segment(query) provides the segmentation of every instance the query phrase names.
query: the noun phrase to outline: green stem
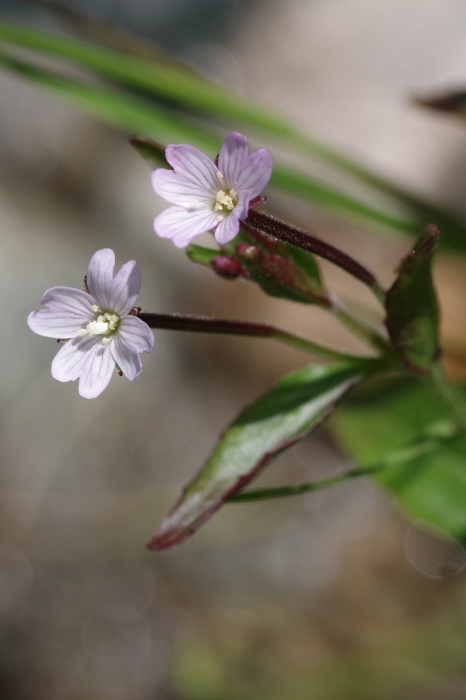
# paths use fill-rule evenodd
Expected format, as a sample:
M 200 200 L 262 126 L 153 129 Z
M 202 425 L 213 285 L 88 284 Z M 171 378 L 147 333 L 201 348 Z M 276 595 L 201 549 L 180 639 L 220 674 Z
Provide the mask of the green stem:
M 175 314 L 140 313 L 139 318 L 152 328 L 190 332 L 248 336 L 249 337 L 268 337 L 320 357 L 335 361 L 373 363 L 375 358 L 359 356 L 340 352 L 303 338 L 294 334 L 267 324 L 199 317 Z
M 228 498 L 226 502 L 237 502 L 261 500 L 291 496 L 322 489 L 348 481 L 354 478 L 373 474 L 400 463 L 409 461 L 440 448 L 447 441 L 456 437 L 456 433 L 443 439 L 430 439 L 398 451 L 387 457 L 385 461 L 379 464 L 356 468 L 338 476 L 319 481 L 266 489 L 255 489 L 234 494 Z
M 448 379 L 445 374 L 443 367 L 440 362 L 439 362 L 434 365 L 430 376 L 437 390 L 445 401 L 450 407 L 459 425 L 464 429 L 466 429 L 466 403 L 465 399 Z
M 332 305 L 328 310 L 352 332 L 366 342 L 374 347 L 385 355 L 393 355 L 394 352 L 389 342 L 382 337 L 377 331 L 367 326 L 361 321 L 355 317 L 336 300 L 332 298 Z

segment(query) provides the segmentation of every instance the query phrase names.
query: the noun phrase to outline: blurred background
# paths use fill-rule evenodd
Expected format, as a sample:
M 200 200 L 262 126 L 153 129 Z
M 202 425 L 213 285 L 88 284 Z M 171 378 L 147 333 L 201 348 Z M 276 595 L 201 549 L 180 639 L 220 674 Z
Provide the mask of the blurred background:
M 128 145 L 127 137 L 6 73 L 0 71 L 0 289 L 4 298 L 1 347 L 0 606 L 0 697 L 9 700 L 256 700 L 459 700 L 466 697 L 466 556 L 460 546 L 424 532 L 402 515 L 387 496 L 364 479 L 283 502 L 227 505 L 190 541 L 172 552 L 147 552 L 145 545 L 185 484 L 210 452 L 218 435 L 239 410 L 286 372 L 304 365 L 307 356 L 267 341 L 219 338 L 157 332 L 153 354 L 143 357 L 144 372 L 134 385 L 115 376 L 106 392 L 93 402 L 79 398 L 76 385 L 55 383 L 49 374 L 56 342 L 32 335 L 25 320 L 47 288 L 59 285 L 80 287 L 91 254 L 103 246 L 115 249 L 118 266 L 134 257 L 144 272 L 140 305 L 147 311 L 178 312 L 271 322 L 347 350 L 361 350 L 356 341 L 318 309 L 270 299 L 247 282 L 226 282 L 190 262 L 168 241 L 155 238 L 151 220 L 166 205 L 152 193 L 148 167 Z M 463 0 L 222 0 L 70 0 L 71 6 L 159 44 L 208 77 L 281 112 L 301 128 L 355 155 L 387 176 L 466 214 L 466 130 L 460 122 L 415 108 L 411 96 L 466 83 L 466 6 Z M 398 259 L 409 247 L 408 239 L 382 239 L 278 195 L 269 208 L 356 254 L 388 284 Z M 324 429 L 316 436 L 279 458 L 260 479 L 266 485 L 318 479 L 340 473 L 350 466 Z M 451 349 L 466 344 L 465 259 L 443 255 L 437 267 L 445 342 Z M 67 29 L 51 16 L 19 0 L 0 0 L 1 18 L 64 33 Z M 370 296 L 348 277 L 323 265 L 328 284 L 355 308 L 370 308 Z M 458 358 L 449 367 L 459 378 L 466 374 Z

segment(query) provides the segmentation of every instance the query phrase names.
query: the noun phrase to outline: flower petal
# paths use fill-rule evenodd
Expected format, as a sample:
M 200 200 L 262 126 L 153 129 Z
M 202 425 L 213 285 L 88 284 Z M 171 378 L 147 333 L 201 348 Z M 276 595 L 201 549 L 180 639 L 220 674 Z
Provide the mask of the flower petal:
M 109 305 L 108 309 L 122 317 L 126 316 L 134 305 L 140 291 L 141 283 L 141 273 L 140 269 L 135 261 L 131 260 L 122 266 L 113 279 L 109 291 Z
M 131 315 L 129 315 L 122 320 L 116 336 L 129 348 L 133 349 L 137 352 L 151 352 L 153 348 L 154 340 L 153 333 L 147 324 L 139 318 Z
M 220 150 L 218 164 L 218 169 L 223 175 L 225 181 L 230 188 L 237 188 L 240 174 L 247 164 L 248 150 L 248 139 L 237 132 L 231 132 L 225 138 Z
M 87 318 L 89 314 L 93 314 L 92 305 L 96 302 L 91 296 L 82 290 L 66 287 L 57 287 L 47 290 L 40 301 L 41 304 L 52 309 L 61 310 L 67 313 L 82 314 L 83 318 Z
M 64 287 L 58 287 L 47 290 L 40 302 L 50 308 L 33 312 L 28 316 L 27 322 L 32 331 L 42 336 L 54 338 L 74 338 L 78 330 L 84 327 L 93 317 L 92 305 L 95 301 L 90 295 L 80 290 Z
M 70 340 L 59 350 L 52 363 L 52 377 L 57 380 L 63 382 L 74 381 L 80 376 L 86 363 L 90 362 L 95 347 L 100 339 L 96 336 L 88 335 Z
M 193 182 L 182 175 L 174 172 L 176 171 L 159 168 L 152 173 L 152 184 L 155 192 L 169 202 L 181 206 L 187 207 L 198 202 L 201 205 L 210 205 L 215 199 L 216 192 L 206 188 L 197 182 Z
M 235 211 L 234 211 L 220 223 L 215 230 L 215 240 L 221 245 L 226 244 L 235 238 L 239 231 L 240 223 Z
M 218 171 L 216 167 L 209 157 L 197 149 L 189 145 L 183 144 L 177 145 L 171 144 L 166 147 L 165 154 L 166 158 L 170 165 L 175 169 L 176 173 L 182 175 L 191 183 L 197 185 L 214 196 L 219 189 L 218 184 L 219 180 L 217 176 Z
M 79 393 L 83 398 L 92 399 L 100 395 L 108 385 L 116 365 L 112 354 L 111 345 L 104 345 L 98 342 L 89 353 L 89 357 L 82 369 L 79 380 Z
M 65 315 L 62 311 L 57 311 L 53 309 L 48 309 L 44 310 L 36 311 L 30 313 L 27 319 L 28 326 L 31 330 L 39 335 L 51 338 L 62 339 L 67 339 L 76 337 L 78 331 L 83 328 L 91 319 L 90 315 L 84 319 L 79 316 L 70 314 Z
M 210 230 L 218 223 L 216 215 L 211 211 L 192 209 L 187 209 L 176 205 L 165 210 L 157 216 L 154 222 L 154 230 L 159 237 L 171 238 L 177 247 L 185 247 L 195 237 Z
M 95 299 L 97 304 L 102 310 L 106 309 L 110 309 L 109 300 L 110 302 L 110 291 L 113 279 L 113 273 L 115 262 L 115 255 L 112 249 L 105 248 L 98 251 L 93 255 L 89 263 L 87 277 L 87 283 L 90 294 Z
M 270 180 L 273 168 L 273 161 L 270 152 L 264 147 L 253 152 L 248 158 L 244 168 L 240 174 L 238 182 L 238 192 L 244 189 L 249 190 L 251 199 L 259 195 Z
M 242 220 L 247 218 L 248 214 L 250 200 L 252 199 L 250 191 L 243 189 L 239 194 L 237 204 L 232 212 L 232 213 L 237 219 Z
M 139 375 L 142 369 L 142 366 L 138 351 L 124 343 L 121 337 L 117 336 L 111 344 L 111 351 L 114 360 L 122 371 L 125 377 L 132 381 Z

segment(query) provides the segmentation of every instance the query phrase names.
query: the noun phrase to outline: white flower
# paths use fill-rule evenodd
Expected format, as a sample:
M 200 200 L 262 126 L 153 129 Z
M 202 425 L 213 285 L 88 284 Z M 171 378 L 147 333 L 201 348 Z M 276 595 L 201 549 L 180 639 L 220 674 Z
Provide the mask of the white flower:
M 96 398 L 108 385 L 116 365 L 129 380 L 134 380 L 140 373 L 142 368 L 139 353 L 152 351 L 154 338 L 151 330 L 142 320 L 130 314 L 140 290 L 141 282 L 141 272 L 135 261 L 129 261 L 113 276 L 115 256 L 111 249 L 103 249 L 96 252 L 90 260 L 87 276 L 88 293 L 75 288 L 57 287 L 48 290 L 40 300 L 46 309 L 30 313 L 27 320 L 30 329 L 40 335 L 67 341 L 57 354 L 52 363 L 52 376 L 60 382 L 74 381 L 79 378 L 79 393 L 83 398 Z

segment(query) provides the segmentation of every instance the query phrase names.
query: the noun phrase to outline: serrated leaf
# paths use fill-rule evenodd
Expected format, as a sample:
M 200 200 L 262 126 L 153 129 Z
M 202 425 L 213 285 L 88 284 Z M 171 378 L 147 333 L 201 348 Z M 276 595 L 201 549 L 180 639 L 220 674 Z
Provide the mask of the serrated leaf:
M 185 489 L 180 499 L 168 517 L 163 522 L 157 534 L 148 546 L 153 549 L 166 549 L 181 543 L 198 529 L 222 505 L 226 498 L 245 486 L 278 454 L 306 436 L 322 422 L 332 411 L 337 401 L 355 384 L 364 378 L 364 371 L 358 365 L 342 365 L 329 367 L 315 366 L 283 378 L 277 386 L 244 411 L 223 434 L 212 456 L 202 470 Z
M 439 313 L 437 299 L 432 277 L 432 267 L 434 255 L 438 245 L 439 233 L 437 227 L 432 228 L 419 240 L 413 250 L 403 261 L 400 267 L 398 277 L 386 295 L 387 327 L 391 339 L 398 351 L 405 366 L 416 372 L 428 373 L 439 353 L 438 339 L 439 329 Z
M 439 528 L 464 543 L 466 539 L 466 439 L 456 428 L 448 408 L 432 386 L 424 380 L 413 379 L 389 394 L 385 393 L 366 401 L 346 405 L 332 418 L 332 425 L 340 441 L 358 465 L 363 465 L 383 461 L 386 455 L 427 438 L 451 436 L 450 440 L 433 451 L 406 462 L 401 462 L 380 473 L 375 479 L 396 497 L 401 507 L 413 517 Z

